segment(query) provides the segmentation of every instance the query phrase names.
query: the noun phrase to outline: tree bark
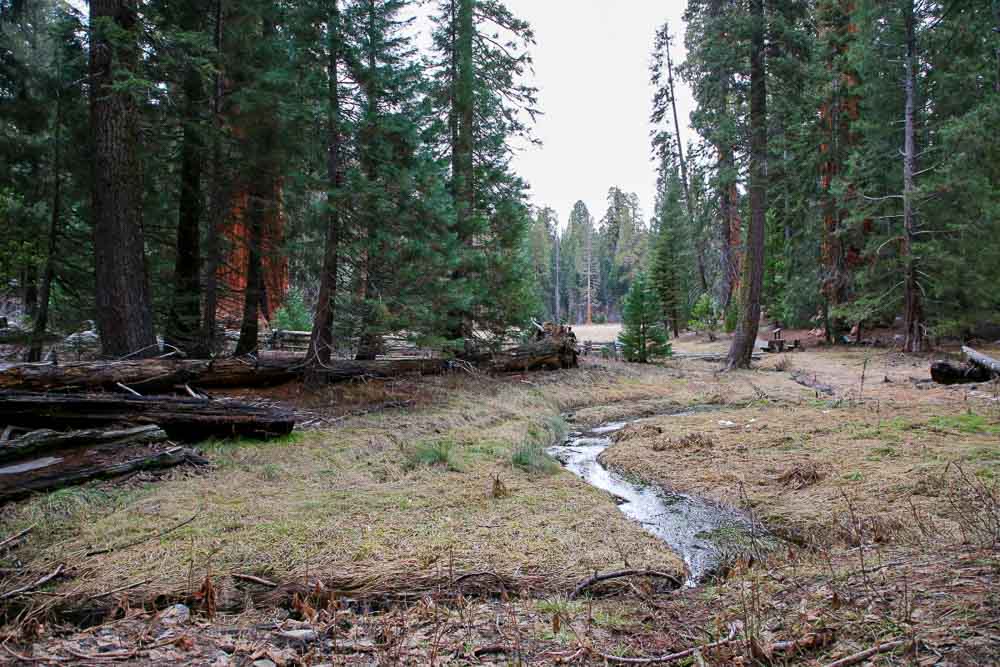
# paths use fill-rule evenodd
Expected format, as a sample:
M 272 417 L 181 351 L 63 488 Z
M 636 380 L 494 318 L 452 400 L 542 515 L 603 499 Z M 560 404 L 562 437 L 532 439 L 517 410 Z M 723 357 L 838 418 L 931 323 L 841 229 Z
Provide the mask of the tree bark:
M 167 440 L 167 434 L 154 424 L 129 429 L 95 430 L 60 432 L 45 429 L 31 432 L 15 439 L 0 443 L 0 462 L 6 462 L 39 452 L 60 450 L 76 447 L 100 446 L 104 449 L 110 447 L 153 443 Z
M 455 124 L 452 149 L 452 169 L 458 239 L 463 249 L 471 252 L 474 246 L 475 226 L 474 137 L 475 107 L 474 95 L 475 87 L 475 64 L 473 50 L 475 31 L 474 7 L 476 0 L 457 0 L 457 24 L 454 41 L 454 101 L 453 118 Z M 472 313 L 465 310 L 453 312 L 453 327 L 451 338 L 469 340 L 472 333 Z M 465 268 L 460 265 L 454 277 L 457 281 L 467 277 Z
M 214 437 L 237 437 L 266 438 L 287 435 L 293 430 L 295 419 L 292 414 L 277 410 L 260 408 L 237 403 L 226 403 L 203 400 L 156 397 L 127 397 L 104 395 L 95 396 L 0 393 L 0 423 L 30 428 L 51 428 L 55 426 L 72 429 L 84 429 L 126 423 L 138 425 L 156 424 L 172 439 L 186 441 L 199 441 Z
M 250 185 L 248 193 L 246 234 L 247 254 L 246 283 L 240 336 L 234 355 L 238 357 L 256 353 L 259 346 L 259 321 L 261 314 L 268 312 L 263 263 L 263 243 L 265 220 L 272 210 L 277 207 L 275 181 L 278 171 L 275 164 L 275 154 L 278 148 L 277 110 L 265 101 L 256 103 L 257 107 L 247 122 L 248 137 L 245 144 L 250 158 Z M 261 40 L 268 41 L 276 35 L 276 25 L 266 16 L 262 22 Z
M 758 331 L 761 312 L 761 295 L 764 267 L 764 242 L 767 206 L 767 182 L 766 167 L 768 142 L 767 131 L 767 92 L 766 88 L 764 0 L 751 0 L 750 6 L 752 23 L 750 81 L 750 118 L 751 144 L 749 174 L 749 190 L 751 215 L 746 252 L 743 259 L 743 277 L 741 283 L 741 315 L 728 357 L 728 369 L 749 367 Z
M 61 138 L 62 120 L 62 94 L 57 91 L 55 102 L 55 116 L 53 162 L 52 206 L 48 234 L 48 243 L 47 254 L 40 287 L 30 347 L 26 358 L 28 362 L 41 362 L 45 334 L 48 324 L 51 287 L 54 279 L 56 255 L 58 247 L 58 237 L 61 225 L 62 196 L 61 192 L 62 180 Z
M 119 463 L 81 468 L 76 468 L 32 476 L 25 480 L 17 480 L 15 484 L 6 487 L 0 486 L 0 504 L 26 497 L 34 493 L 62 488 L 96 479 L 105 479 L 117 477 L 141 470 L 152 470 L 168 468 L 190 462 L 205 466 L 209 462 L 190 449 L 182 447 L 173 447 L 165 451 Z
M 341 225 L 337 195 L 342 185 L 339 77 L 339 60 L 341 56 L 340 16 L 338 0 L 332 0 L 328 20 L 329 43 L 328 64 L 328 145 L 327 168 L 328 187 L 327 198 L 327 228 L 324 263 L 309 350 L 307 357 L 309 365 L 318 368 L 328 365 L 331 359 L 333 347 L 333 329 L 338 282 Z
M 184 97 L 182 116 L 183 128 L 181 151 L 179 215 L 176 242 L 173 300 L 165 333 L 166 342 L 182 350 L 190 357 L 209 357 L 209 350 L 205 342 L 202 324 L 200 271 L 201 267 L 200 230 L 202 214 L 202 165 L 205 155 L 201 108 L 204 102 L 205 92 L 200 72 L 194 65 L 189 65 L 184 75 L 183 89 Z M 186 2 L 182 11 L 181 30 L 196 31 L 201 27 L 203 13 L 191 2 Z
M 916 232 L 914 201 L 916 195 L 914 181 L 916 155 L 915 138 L 915 93 L 916 39 L 913 0 L 907 0 L 904 19 L 906 33 L 905 88 L 905 99 L 903 181 L 903 218 L 904 230 L 901 252 L 904 264 L 904 341 L 903 348 L 905 352 L 918 353 L 924 350 L 926 340 L 921 293 L 918 276 L 917 260 L 913 248 Z
M 217 69 L 213 86 L 212 108 L 214 129 L 212 144 L 212 174 L 210 216 L 206 237 L 206 254 L 204 270 L 204 301 L 202 313 L 202 335 L 208 352 L 215 351 L 218 305 L 218 272 L 221 260 L 220 235 L 220 225 L 225 216 L 229 215 L 229 187 L 226 169 L 224 165 L 222 139 L 224 126 L 222 116 L 222 103 L 224 88 L 222 72 L 223 62 L 223 0 L 216 0 L 215 8 L 214 43 Z
M 136 151 L 138 140 L 138 111 L 133 91 L 115 89 L 118 71 L 138 76 L 138 13 L 136 0 L 90 0 L 90 42 L 91 132 L 94 143 L 92 206 L 95 258 L 97 323 L 105 356 L 119 357 L 131 354 L 150 355 L 157 350 L 142 228 L 142 194 L 140 164 Z
M 272 386 L 295 380 L 303 376 L 306 369 L 306 358 L 300 355 L 285 355 L 278 357 L 260 359 L 252 363 L 243 359 L 185 360 L 163 359 L 127 361 L 113 363 L 95 362 L 64 365 L 12 365 L 0 369 L 0 389 L 33 392 L 75 392 L 93 390 L 121 391 L 121 384 L 146 395 L 175 391 L 188 385 L 201 389 Z M 538 341 L 496 354 L 467 355 L 462 363 L 470 363 L 487 372 L 503 372 L 550 367 L 571 368 L 576 364 L 575 339 L 560 338 Z M 412 358 L 366 361 L 332 360 L 322 368 L 308 370 L 309 374 L 330 383 L 367 377 L 385 378 L 411 374 L 430 375 L 446 372 L 452 365 L 447 359 Z

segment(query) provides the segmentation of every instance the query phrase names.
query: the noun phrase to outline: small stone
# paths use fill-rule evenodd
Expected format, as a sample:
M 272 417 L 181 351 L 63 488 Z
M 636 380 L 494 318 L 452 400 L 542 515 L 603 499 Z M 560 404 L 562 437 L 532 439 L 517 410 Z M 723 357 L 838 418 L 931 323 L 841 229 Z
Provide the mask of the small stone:
M 229 654 L 223 651 L 219 650 L 214 656 L 213 662 L 211 663 L 212 667 L 228 667 L 233 663 Z
M 297 630 L 290 630 L 277 633 L 279 637 L 290 641 L 304 643 L 314 642 L 318 639 L 318 635 L 314 630 L 308 629 L 299 629 Z
M 186 624 L 190 619 L 191 613 L 190 608 L 183 604 L 176 604 L 163 612 L 160 616 L 160 620 L 163 624 L 168 626 Z
M 277 667 L 276 663 L 269 659 L 258 659 L 252 663 L 252 667 Z

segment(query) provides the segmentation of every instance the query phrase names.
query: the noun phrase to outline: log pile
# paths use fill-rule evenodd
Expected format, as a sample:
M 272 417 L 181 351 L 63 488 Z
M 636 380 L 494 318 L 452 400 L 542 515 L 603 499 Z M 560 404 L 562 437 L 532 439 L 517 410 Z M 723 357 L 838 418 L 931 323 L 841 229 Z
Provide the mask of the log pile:
M 935 361 L 931 367 L 931 378 L 937 383 L 949 385 L 953 384 L 987 382 L 996 377 L 1000 379 L 1000 362 L 967 346 L 961 349 L 966 359 L 964 365 L 948 361 Z

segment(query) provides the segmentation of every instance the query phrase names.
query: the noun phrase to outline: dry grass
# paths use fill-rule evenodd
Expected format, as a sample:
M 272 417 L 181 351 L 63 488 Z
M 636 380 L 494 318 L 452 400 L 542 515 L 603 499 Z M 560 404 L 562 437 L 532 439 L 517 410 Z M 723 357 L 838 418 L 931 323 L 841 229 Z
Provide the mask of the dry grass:
M 684 650 L 728 635 L 732 622 L 743 628 L 737 641 L 701 655 L 705 664 L 825 664 L 882 642 L 905 639 L 907 651 L 879 657 L 884 663 L 997 664 L 1000 621 L 997 548 L 1000 409 L 988 395 L 913 383 L 926 375 L 926 359 L 840 349 L 788 355 L 795 368 L 836 388 L 836 400 L 822 399 L 773 368 L 782 358 L 765 359 L 766 370 L 718 374 L 712 363 L 670 361 L 661 368 L 605 363 L 571 372 L 533 374 L 496 381 L 459 375 L 406 384 L 339 389 L 336 400 L 356 406 L 419 395 L 414 408 L 348 419 L 330 428 L 272 444 L 220 443 L 207 448 L 218 468 L 197 478 L 180 472 L 164 483 L 123 488 L 103 485 L 52 494 L 6 510 L 3 534 L 40 520 L 33 539 L 15 552 L 39 573 L 64 560 L 76 569 L 58 593 L 90 594 L 149 579 L 136 594 L 192 593 L 210 572 L 223 610 L 251 597 L 262 607 L 203 627 L 191 636 L 208 656 L 231 637 L 215 627 L 247 628 L 234 654 L 246 659 L 274 641 L 254 625 L 276 619 L 271 607 L 295 592 L 323 612 L 308 622 L 344 645 L 369 645 L 357 660 L 405 664 L 551 663 L 606 664 L 601 655 L 653 656 Z M 616 597 L 584 602 L 567 601 L 564 594 L 585 573 L 625 568 L 680 569 L 664 547 L 623 517 L 610 498 L 565 473 L 516 463 L 561 432 L 560 414 L 570 412 L 574 428 L 640 415 L 649 418 L 620 432 L 602 458 L 637 478 L 744 507 L 792 544 L 700 588 L 663 596 L 640 581 L 623 581 Z M 413 596 L 379 614 L 334 605 L 330 592 L 357 598 L 375 595 Z M 196 521 L 155 541 L 88 559 L 91 548 L 128 543 L 198 513 Z M 268 593 L 231 581 L 234 571 L 300 584 Z M 125 646 L 147 633 L 153 621 L 140 615 L 116 625 Z M 201 664 L 192 653 L 149 655 L 152 662 Z M 727 345 L 687 337 L 675 347 L 700 351 Z M 471 591 L 521 593 L 499 601 L 469 595 Z M 706 402 L 714 411 L 661 417 Z M 313 396 L 310 409 L 319 413 L 333 397 Z M 460 573 L 484 573 L 454 586 Z M 319 578 L 321 590 L 302 586 Z
M 219 442 L 204 447 L 216 467 L 211 473 L 123 491 L 107 486 L 66 490 L 7 510 L 3 534 L 35 522 L 42 526 L 18 554 L 40 572 L 57 562 L 71 563 L 79 574 L 57 591 L 79 597 L 110 590 L 129 582 L 150 580 L 134 596 L 182 596 L 192 592 L 207 573 L 224 576 L 218 585 L 221 598 L 241 595 L 224 574 L 247 573 L 282 582 L 316 576 L 355 596 L 409 591 L 418 595 L 463 572 L 488 571 L 528 582 L 531 589 L 556 592 L 591 572 L 621 566 L 626 552 L 633 565 L 680 572 L 680 564 L 660 543 L 623 517 L 609 497 L 562 471 L 515 464 L 518 452 L 549 444 L 564 431 L 558 416 L 564 407 L 581 401 L 626 400 L 658 389 L 603 369 L 585 370 L 501 381 L 457 376 L 430 381 L 436 399 L 419 410 L 369 415 L 344 422 L 342 427 L 267 443 Z M 87 551 L 130 543 L 194 515 L 195 522 L 140 546 L 89 558 Z M 498 478 L 507 493 L 494 494 Z

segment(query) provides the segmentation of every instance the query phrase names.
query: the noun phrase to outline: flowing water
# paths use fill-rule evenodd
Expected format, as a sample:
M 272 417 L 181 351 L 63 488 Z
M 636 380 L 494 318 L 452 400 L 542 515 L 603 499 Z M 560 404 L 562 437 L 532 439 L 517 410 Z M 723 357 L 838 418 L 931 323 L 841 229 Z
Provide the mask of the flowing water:
M 611 422 L 582 433 L 572 433 L 564 444 L 552 447 L 547 451 L 566 468 L 590 484 L 612 494 L 617 500 L 619 508 L 626 516 L 642 525 L 645 530 L 662 540 L 684 560 L 688 571 L 686 585 L 695 586 L 720 568 L 736 552 L 754 549 L 754 522 L 744 513 L 692 495 L 670 492 L 651 486 L 639 484 L 604 466 L 597 457 L 613 443 L 609 435 L 624 428 L 630 422 Z M 755 532 L 759 538 L 762 531 L 758 525 Z

